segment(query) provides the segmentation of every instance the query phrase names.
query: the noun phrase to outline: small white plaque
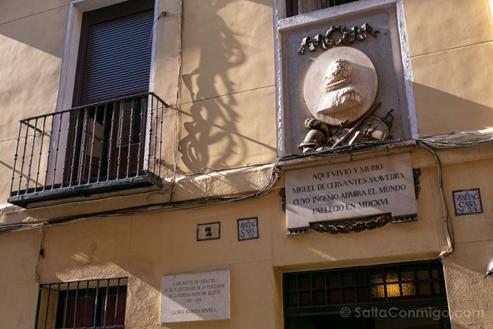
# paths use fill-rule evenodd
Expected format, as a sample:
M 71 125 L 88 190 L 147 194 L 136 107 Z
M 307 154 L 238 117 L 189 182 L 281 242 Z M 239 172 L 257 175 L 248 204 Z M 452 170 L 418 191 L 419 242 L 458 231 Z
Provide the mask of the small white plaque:
M 410 154 L 404 153 L 347 163 L 293 170 L 286 171 L 286 201 L 288 229 L 306 228 L 313 222 L 348 219 L 391 213 L 392 217 L 399 217 L 416 215 L 416 205 L 414 183 Z
M 197 227 L 197 241 L 215 240 L 220 239 L 220 222 L 214 222 L 212 223 L 198 224 Z
M 164 276 L 161 281 L 161 323 L 167 323 L 197 321 L 212 320 L 224 320 L 230 318 L 230 285 L 229 281 L 230 273 L 228 269 L 220 271 L 189 273 Z

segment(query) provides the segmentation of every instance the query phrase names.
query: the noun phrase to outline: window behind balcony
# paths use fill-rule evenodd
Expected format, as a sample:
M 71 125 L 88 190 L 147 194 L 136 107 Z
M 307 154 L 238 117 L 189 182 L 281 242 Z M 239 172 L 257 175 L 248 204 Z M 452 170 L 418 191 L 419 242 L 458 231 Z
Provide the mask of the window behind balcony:
M 288 17 L 313 11 L 321 9 L 340 5 L 351 2 L 357 1 L 359 0 L 287 0 L 286 7 L 287 15 Z
M 74 100 L 74 106 L 105 102 L 114 99 L 148 92 L 152 46 L 153 18 L 153 0 L 131 0 L 122 3 L 85 13 L 83 17 Z M 98 181 L 102 179 L 109 180 L 138 175 L 143 168 L 145 129 L 145 108 L 147 104 L 144 97 L 136 97 L 124 101 L 95 106 L 72 114 L 68 138 L 76 143 L 68 146 L 65 162 L 65 168 L 71 168 L 65 172 L 64 181 L 69 184 Z
M 153 11 L 153 1 L 144 0 L 136 1 L 131 0 L 123 3 L 84 13 L 81 34 L 74 100 L 74 107 L 107 100 L 114 98 L 147 92 L 149 88 L 149 81 L 152 45 Z
M 18 134 L 9 202 L 24 206 L 32 202 L 51 201 L 60 198 L 109 192 L 128 188 L 161 186 L 160 170 L 165 102 L 149 91 L 153 39 L 154 15 L 154 0 L 127 0 L 111 6 L 83 13 L 72 103 L 66 108 L 60 108 L 55 112 L 22 120 Z

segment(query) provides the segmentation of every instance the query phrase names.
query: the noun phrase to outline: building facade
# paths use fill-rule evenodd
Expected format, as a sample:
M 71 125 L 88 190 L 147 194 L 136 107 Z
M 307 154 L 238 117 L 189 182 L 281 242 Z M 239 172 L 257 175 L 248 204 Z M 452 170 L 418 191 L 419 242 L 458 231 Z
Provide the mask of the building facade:
M 297 328 L 493 328 L 493 279 L 483 276 L 493 252 L 491 165 L 493 161 L 493 88 L 489 82 L 492 68 L 493 8 L 487 0 L 329 0 L 81 0 L 1 1 L 0 6 L 0 146 L 1 195 L 0 224 L 0 328 Z

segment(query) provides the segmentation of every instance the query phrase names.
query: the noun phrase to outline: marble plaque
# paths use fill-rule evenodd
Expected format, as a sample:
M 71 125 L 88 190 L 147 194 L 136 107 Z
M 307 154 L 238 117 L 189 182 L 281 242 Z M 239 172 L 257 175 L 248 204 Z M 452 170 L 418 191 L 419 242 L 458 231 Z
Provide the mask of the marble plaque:
M 288 229 L 303 228 L 309 227 L 311 222 L 329 221 L 358 218 L 387 213 L 391 213 L 393 218 L 417 214 L 414 184 L 410 153 L 383 156 L 376 158 L 346 163 L 292 170 L 286 171 L 286 202 Z
M 161 281 L 161 323 L 168 323 L 213 320 L 224 320 L 230 318 L 230 287 L 229 282 L 230 274 L 229 270 L 220 270 L 222 271 L 201 272 L 180 274 L 164 276 Z

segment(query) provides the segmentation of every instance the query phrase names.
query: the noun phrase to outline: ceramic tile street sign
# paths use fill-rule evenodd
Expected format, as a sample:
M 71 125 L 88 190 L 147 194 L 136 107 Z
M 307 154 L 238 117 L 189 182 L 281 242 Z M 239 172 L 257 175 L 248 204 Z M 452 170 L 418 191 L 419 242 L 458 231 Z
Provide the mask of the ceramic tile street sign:
M 238 240 L 241 241 L 247 240 L 258 239 L 259 238 L 258 223 L 258 218 L 254 217 L 252 218 L 246 218 L 238 219 L 237 224 L 238 228 Z
M 352 219 L 381 214 L 390 213 L 393 218 L 397 218 L 415 215 L 417 211 L 413 176 L 410 153 L 402 153 L 346 163 L 292 170 L 286 171 L 286 202 L 288 229 L 307 228 L 312 222 L 333 221 L 347 219 Z
M 456 216 L 466 215 L 471 214 L 478 214 L 483 212 L 482 205 L 481 197 L 479 188 L 475 189 L 463 190 L 457 191 L 453 191 L 454 208 Z
M 230 318 L 230 274 L 229 270 L 220 270 L 222 271 L 199 272 L 164 276 L 161 281 L 161 323 L 168 323 L 213 320 L 224 320 Z

